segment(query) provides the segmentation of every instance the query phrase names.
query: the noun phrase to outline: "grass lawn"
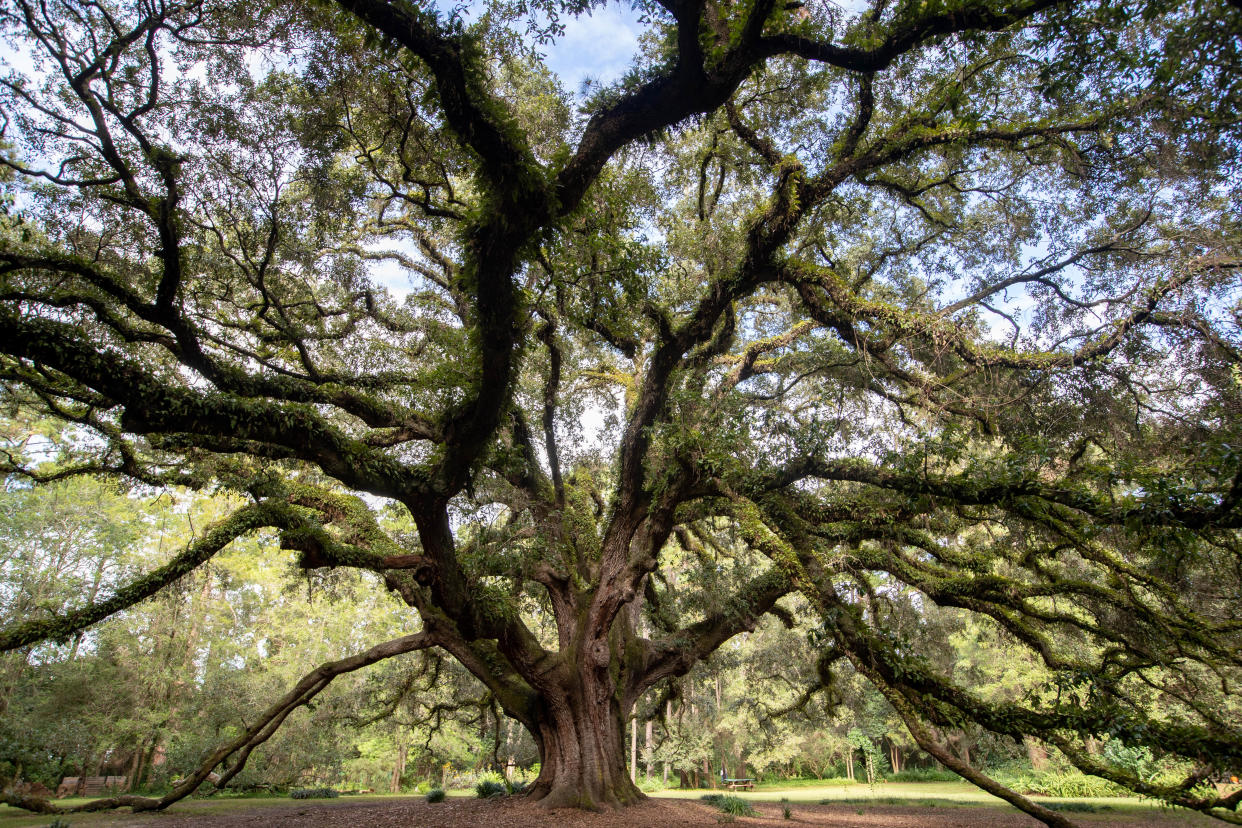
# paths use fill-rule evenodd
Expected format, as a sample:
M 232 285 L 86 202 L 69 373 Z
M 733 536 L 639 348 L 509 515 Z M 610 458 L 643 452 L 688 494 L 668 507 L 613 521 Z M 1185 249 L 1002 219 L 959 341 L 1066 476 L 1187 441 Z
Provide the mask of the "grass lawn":
M 802 780 L 794 784 L 761 784 L 751 791 L 725 792 L 756 801 L 778 801 L 785 798 L 794 803 L 887 804 L 920 806 L 973 806 L 982 805 L 1012 807 L 999 799 L 965 782 L 880 782 L 870 787 L 865 782 L 842 784 L 834 780 L 825 780 L 822 784 Z M 1096 810 L 1121 812 L 1147 811 L 1162 807 L 1160 803 L 1135 797 L 1095 798 L 1072 799 L 1036 796 L 1030 798 L 1043 804 L 1073 802 L 1093 806 Z M 670 789 L 649 794 L 655 797 L 696 798 L 709 793 L 720 793 L 720 790 L 696 789 Z
M 795 804 L 832 804 L 870 806 L 897 805 L 928 808 L 998 806 L 1010 808 L 1006 803 L 964 782 L 890 782 L 870 786 L 865 783 L 843 784 L 828 781 L 820 783 L 800 781 L 793 784 L 764 784 L 751 791 L 735 792 L 741 798 L 758 801 L 774 802 L 785 799 Z M 288 805 L 297 802 L 286 796 L 250 795 L 189 799 L 172 806 L 166 813 L 224 815 Z M 1119 815 L 1149 813 L 1161 805 L 1136 798 L 1065 799 L 1033 797 L 1043 803 L 1073 803 L 1089 806 L 1094 811 Z M 0 828 L 42 828 L 58 817 L 52 815 L 38 815 L 0 804 Z M 71 822 L 73 828 L 132 824 L 133 817 L 126 811 L 108 813 L 79 813 L 59 817 Z M 328 799 L 304 800 L 308 804 L 327 806 L 366 803 L 397 803 L 403 800 L 423 800 L 423 795 L 368 794 Z M 649 794 L 656 798 L 697 799 L 705 794 L 722 792 L 705 789 L 670 789 Z M 474 790 L 457 789 L 447 792 L 452 797 L 474 797 Z M 66 805 L 81 804 L 86 799 L 63 799 L 56 802 Z

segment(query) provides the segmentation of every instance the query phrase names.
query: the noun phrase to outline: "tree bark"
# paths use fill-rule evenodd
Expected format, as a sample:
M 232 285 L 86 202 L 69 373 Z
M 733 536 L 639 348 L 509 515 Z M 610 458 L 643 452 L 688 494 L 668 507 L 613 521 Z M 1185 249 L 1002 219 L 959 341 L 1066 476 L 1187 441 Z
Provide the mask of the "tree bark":
M 547 808 L 572 807 L 593 810 L 624 807 L 640 801 L 644 796 L 629 777 L 625 752 L 625 723 L 619 702 L 610 690 L 586 677 L 575 692 L 545 694 L 535 736 L 541 755 L 541 768 L 530 795 Z
M 649 718 L 645 724 L 645 742 L 644 749 L 645 771 L 645 777 L 650 780 L 652 769 L 653 735 L 653 720 Z
M 673 715 L 673 705 L 671 700 L 666 703 L 665 716 L 665 732 L 667 735 L 668 729 L 668 723 L 672 721 Z M 666 758 L 663 763 L 663 784 L 667 788 L 669 773 L 669 763 Z
M 402 740 L 398 745 L 397 757 L 393 769 L 390 780 L 390 793 L 398 793 L 400 789 L 401 780 L 404 774 L 408 752 L 408 745 Z
M 1030 761 L 1034 770 L 1038 771 L 1042 771 L 1048 763 L 1048 754 L 1046 749 L 1042 744 L 1032 737 L 1028 736 L 1023 741 Z
M 638 734 L 637 717 L 632 717 L 630 721 L 631 726 L 630 753 L 630 777 L 631 781 L 636 783 L 637 779 L 637 766 L 638 752 L 637 748 L 638 740 Z
M 129 792 L 133 791 L 137 784 L 137 777 L 141 767 L 141 762 L 145 747 L 145 740 L 139 740 L 132 757 L 131 757 L 129 770 L 124 787 L 124 792 Z

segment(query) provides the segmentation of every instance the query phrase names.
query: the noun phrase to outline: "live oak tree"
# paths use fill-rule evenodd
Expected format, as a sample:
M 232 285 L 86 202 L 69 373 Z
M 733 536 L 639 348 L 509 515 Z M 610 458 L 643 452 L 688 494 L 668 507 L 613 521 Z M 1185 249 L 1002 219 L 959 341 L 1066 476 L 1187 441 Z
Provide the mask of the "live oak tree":
M 314 670 L 165 798 L 115 797 L 85 807 L 161 808 L 193 791 L 219 764 L 224 785 L 286 717 L 343 672 L 430 647 L 456 658 L 538 743 L 543 768 L 530 796 L 549 806 L 623 806 L 641 798 L 625 771 L 624 718 L 634 706 L 800 592 L 820 616 L 815 692 L 832 693 L 834 670 L 847 662 L 882 692 L 924 751 L 1052 826 L 1068 820 L 998 785 L 944 748 L 944 730 L 965 723 L 1054 745 L 1083 770 L 1236 824 L 1241 794 L 1218 794 L 1210 780 L 1242 762 L 1238 688 L 1242 673 L 1238 258 L 1239 9 L 1232 4 L 1154 0 L 879 0 L 850 11 L 822 2 L 678 0 L 634 4 L 645 35 L 631 72 L 570 97 L 543 65 L 567 17 L 595 4 L 501 2 L 452 12 L 399 0 L 296 4 L 165 0 L 12 2 L 2 12 L 12 54 L 34 55 L 2 81 L 8 206 L 0 239 L 0 367 L 7 406 L 57 416 L 82 435 L 71 461 L 6 466 L 38 483 L 80 474 L 115 475 L 144 485 L 231 489 L 249 500 L 152 573 L 65 614 L 36 614 L 0 633 L 5 650 L 72 634 L 187 574 L 241 535 L 273 528 L 303 568 L 366 569 L 410 606 L 410 633 Z M 890 622 L 930 603 L 975 613 L 1048 669 L 1048 686 L 1020 700 L 987 701 L 924 658 L 919 628 Z M 1104 737 L 1182 760 L 1183 777 L 1153 783 L 1105 761 L 1091 746 Z M 6 801 L 49 812 L 56 806 L 9 795 Z M 397 508 L 411 530 L 377 516 Z

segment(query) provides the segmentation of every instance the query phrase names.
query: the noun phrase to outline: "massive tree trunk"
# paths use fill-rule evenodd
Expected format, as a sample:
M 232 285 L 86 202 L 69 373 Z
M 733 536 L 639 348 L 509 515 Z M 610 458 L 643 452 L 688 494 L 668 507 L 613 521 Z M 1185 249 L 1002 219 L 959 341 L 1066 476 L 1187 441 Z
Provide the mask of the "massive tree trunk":
M 579 692 L 558 694 L 545 699 L 535 735 L 541 756 L 540 773 L 530 794 L 547 808 L 570 807 L 597 810 L 603 808 L 621 808 L 641 800 L 644 796 L 630 779 L 626 764 L 624 737 L 625 724 L 620 703 L 609 689 L 594 682 L 586 681 L 576 688 Z

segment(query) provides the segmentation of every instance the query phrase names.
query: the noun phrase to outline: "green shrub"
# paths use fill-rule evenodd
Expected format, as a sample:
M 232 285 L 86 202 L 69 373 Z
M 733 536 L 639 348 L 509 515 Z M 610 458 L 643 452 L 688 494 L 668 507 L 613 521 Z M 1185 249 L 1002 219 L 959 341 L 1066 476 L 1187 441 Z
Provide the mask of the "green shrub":
M 490 798 L 494 796 L 502 796 L 506 794 L 507 790 L 505 784 L 502 782 L 490 779 L 485 779 L 478 782 L 475 788 L 477 798 Z
M 305 799 L 336 798 L 340 796 L 339 792 L 331 788 L 322 787 L 320 788 L 301 788 L 292 790 L 289 795 L 293 799 Z
M 1160 769 L 1150 749 L 1146 747 L 1128 747 L 1119 740 L 1111 739 L 1103 743 L 1102 756 L 1110 764 L 1128 772 L 1144 782 L 1152 782 Z
M 791 809 L 787 804 L 782 807 L 782 814 L 784 819 L 788 820 L 792 818 L 792 814 Z
M 728 814 L 735 816 L 756 816 L 756 812 L 747 801 L 737 796 L 721 794 L 709 794 L 701 798 Z
M 508 794 L 513 795 L 521 795 L 527 793 L 532 788 L 533 783 L 514 782 L 505 779 L 504 785 Z
M 994 775 L 998 782 L 1023 793 L 1065 798 L 1088 798 L 1122 796 L 1127 792 L 1117 784 L 1073 770 L 1017 773 L 998 773 Z
M 435 803 L 442 802 L 446 797 L 446 792 L 440 788 L 434 788 L 426 794 L 426 801 L 429 803 Z
M 70 828 L 70 824 L 69 821 L 57 818 L 50 823 L 46 828 Z
M 1110 805 L 1098 806 L 1091 803 L 1070 801 L 1071 802 L 1052 802 L 1040 803 L 1050 810 L 1062 812 L 1071 812 L 1094 813 L 1103 810 L 1111 810 Z

